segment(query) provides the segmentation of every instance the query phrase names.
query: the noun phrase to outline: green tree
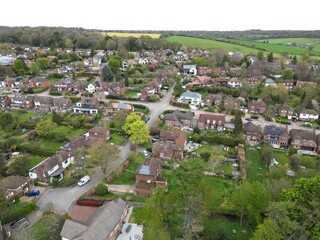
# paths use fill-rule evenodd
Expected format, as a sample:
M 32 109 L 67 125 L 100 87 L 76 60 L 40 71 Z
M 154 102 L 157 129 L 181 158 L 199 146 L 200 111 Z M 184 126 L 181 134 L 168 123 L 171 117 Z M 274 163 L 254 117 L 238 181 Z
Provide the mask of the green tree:
M 18 59 L 16 60 L 15 60 L 13 64 L 13 68 L 16 73 L 20 75 L 24 75 L 25 73 L 26 67 L 23 61 L 24 60 Z
M 2 156 L 1 154 L 0 157 L 0 176 L 4 176 L 4 175 L 6 168 L 6 161 L 5 160 Z
M 101 182 L 101 183 L 98 184 L 95 190 L 95 194 L 99 196 L 103 196 L 108 193 L 108 189 L 106 185 L 105 184 Z
M 130 136 L 130 140 L 134 143 L 138 144 L 142 144 L 147 142 L 149 137 L 149 130 L 147 125 L 144 121 L 140 120 L 133 123 L 132 124 L 130 128 L 130 132 L 129 130 L 128 133 Z
M 303 104 L 306 98 L 306 91 L 304 91 L 301 97 L 300 103 Z
M 118 156 L 119 152 L 118 148 L 108 143 L 103 141 L 99 141 L 94 144 L 88 151 L 90 157 L 87 163 L 87 164 L 98 165 L 100 166 L 104 174 L 108 172 L 110 164 L 110 162 L 116 160 Z
M 45 138 L 49 138 L 53 137 L 55 130 L 55 129 L 57 126 L 58 125 L 50 120 L 39 119 L 41 120 L 36 124 L 35 130 L 38 136 Z
M 280 229 L 274 221 L 270 219 L 266 219 L 263 223 L 264 224 L 260 224 L 255 231 L 253 237 L 252 236 L 251 240 L 280 240 L 284 239 L 282 235 L 279 232 Z
M 260 61 L 264 59 L 264 52 L 262 51 L 258 51 L 257 54 L 257 59 Z
M 292 64 L 295 65 L 296 65 L 298 61 L 297 62 L 297 57 L 295 55 L 292 60 Z
M 90 56 L 91 57 L 93 57 L 95 54 L 94 49 L 91 49 Z
M 235 128 L 234 132 L 237 134 L 241 133 L 243 130 L 242 114 L 241 111 L 236 111 L 235 116 Z
M 273 54 L 271 51 L 267 56 L 267 61 L 269 62 L 273 62 L 274 58 L 273 60 Z
M 3 191 L 0 191 L 0 212 L 2 213 L 6 212 L 7 208 L 8 208 L 8 204 L 5 196 Z M 0 219 L 1 221 L 1 217 Z
M 43 70 L 45 70 L 49 68 L 49 62 L 47 58 L 39 58 L 37 61 L 38 67 Z
M 126 121 L 124 126 L 122 128 L 128 135 L 131 128 L 132 124 L 138 121 L 142 121 L 140 117 L 136 114 L 132 112 L 133 113 L 131 113 L 126 117 Z
M 108 82 L 112 82 L 114 78 L 114 74 L 108 64 L 107 64 L 103 66 L 102 71 L 102 76 L 103 80 Z
M 62 122 L 63 118 L 62 116 L 54 111 L 53 110 L 52 120 L 54 123 L 59 124 Z
M 129 80 L 127 76 L 125 78 L 124 85 L 127 87 L 129 87 Z
M 2 112 L 4 113 L 0 113 L 0 126 L 4 129 L 8 128 L 12 128 L 14 121 L 12 114 L 8 112 Z
M 29 164 L 31 157 L 29 154 L 24 154 L 19 156 L 9 165 L 8 170 L 8 171 L 10 174 L 11 175 L 28 176 L 29 166 Z
M 119 110 L 121 111 L 117 111 L 113 116 L 113 118 L 114 128 L 121 129 L 125 125 L 127 116 L 129 115 L 129 111 L 125 110 Z
M 109 66 L 112 72 L 115 73 L 118 71 L 121 66 L 121 59 L 119 58 L 113 58 L 109 60 L 108 63 Z
M 282 71 L 282 78 L 285 79 L 292 80 L 293 76 L 293 72 L 291 70 L 287 69 L 286 69 Z
M 244 182 L 236 188 L 234 192 L 233 191 L 231 195 L 229 201 L 232 207 L 236 214 L 240 216 L 240 223 L 241 225 L 245 216 L 249 221 L 249 223 L 255 225 L 260 223 L 262 219 L 261 213 L 265 212 L 266 209 L 271 198 L 270 194 L 264 186 L 264 185 L 259 182 L 254 182 L 252 183 L 248 182 Z
M 31 62 L 30 71 L 31 72 L 35 74 L 39 72 L 39 68 L 37 63 L 35 62 Z
M 261 149 L 261 155 L 263 163 L 268 167 L 270 166 L 272 157 L 273 157 L 272 148 L 270 145 L 271 144 L 266 143 L 264 144 L 263 145 Z

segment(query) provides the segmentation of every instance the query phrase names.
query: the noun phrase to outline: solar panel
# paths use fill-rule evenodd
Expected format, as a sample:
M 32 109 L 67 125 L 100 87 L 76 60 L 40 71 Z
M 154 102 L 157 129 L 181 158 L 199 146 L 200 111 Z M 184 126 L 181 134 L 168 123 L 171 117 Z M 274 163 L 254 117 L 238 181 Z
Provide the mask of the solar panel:
M 146 175 L 150 175 L 150 166 L 146 165 L 142 165 L 140 171 L 139 169 L 139 174 Z
M 118 108 L 126 108 L 127 104 L 123 103 L 120 103 L 118 106 Z

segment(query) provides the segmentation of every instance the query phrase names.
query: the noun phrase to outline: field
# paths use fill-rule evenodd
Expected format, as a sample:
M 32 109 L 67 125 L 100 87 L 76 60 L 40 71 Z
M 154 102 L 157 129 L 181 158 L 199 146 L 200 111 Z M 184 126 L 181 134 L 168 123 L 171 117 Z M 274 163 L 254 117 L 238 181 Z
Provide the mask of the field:
M 126 32 L 128 33 L 124 32 L 105 32 L 107 33 L 103 33 L 105 34 L 112 37 L 120 37 L 124 38 L 133 37 L 138 38 L 142 36 L 148 36 L 152 38 L 160 38 L 161 34 L 157 34 L 143 33 L 132 33 Z
M 165 39 L 170 42 L 177 42 L 185 45 L 188 46 L 201 48 L 209 50 L 212 50 L 216 48 L 220 48 L 226 51 L 227 52 L 240 52 L 244 54 L 256 53 L 257 51 L 258 50 L 254 49 L 244 46 L 237 45 L 235 44 L 222 42 L 213 40 L 197 38 L 193 37 L 177 36 L 171 36 Z
M 264 176 L 268 171 L 268 170 L 264 165 L 262 162 L 261 155 L 261 150 L 255 149 L 249 149 L 247 150 L 246 151 L 246 165 L 247 175 L 247 179 L 251 181 L 258 181 L 262 182 L 264 178 Z

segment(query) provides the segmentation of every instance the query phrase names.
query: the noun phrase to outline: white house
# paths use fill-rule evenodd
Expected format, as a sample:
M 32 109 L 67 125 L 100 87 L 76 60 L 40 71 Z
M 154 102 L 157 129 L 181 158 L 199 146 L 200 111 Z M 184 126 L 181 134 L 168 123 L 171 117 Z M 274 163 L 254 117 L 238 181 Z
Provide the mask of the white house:
M 138 61 L 138 62 L 140 65 L 144 65 L 148 64 L 148 59 L 144 58 L 140 58 Z
M 179 97 L 178 102 L 182 102 L 189 103 L 194 106 L 198 106 L 202 103 L 201 102 L 202 95 L 198 93 L 189 91 L 185 91 L 187 92 L 182 93 L 180 99 Z
M 86 91 L 87 91 L 91 93 L 95 93 L 96 89 L 94 85 L 91 83 L 89 83 L 86 89 Z
M 319 117 L 319 113 L 316 111 L 312 109 L 304 109 L 299 112 L 299 119 L 302 121 L 317 120 Z
M 239 78 L 230 78 L 227 83 L 228 86 L 231 87 L 235 88 L 236 87 L 242 87 L 242 84 Z
M 273 79 L 269 78 L 268 77 L 265 81 L 265 86 L 272 86 L 276 87 L 276 84 Z
M 195 65 L 183 65 L 183 74 L 187 76 L 196 76 L 197 74 L 197 66 Z

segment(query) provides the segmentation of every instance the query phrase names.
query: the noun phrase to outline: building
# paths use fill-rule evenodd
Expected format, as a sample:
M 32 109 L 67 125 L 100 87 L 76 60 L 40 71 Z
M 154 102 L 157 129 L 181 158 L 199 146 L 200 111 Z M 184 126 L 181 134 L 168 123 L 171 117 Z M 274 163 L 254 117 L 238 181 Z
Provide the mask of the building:
M 288 133 L 286 128 L 284 128 L 272 125 L 266 125 L 264 129 L 263 136 L 263 141 L 271 144 L 276 148 L 284 148 L 288 147 L 289 137 Z
M 18 176 L 10 176 L 3 178 L 0 182 L 0 191 L 4 193 L 4 195 L 6 198 L 8 200 L 16 196 L 22 196 L 29 191 L 29 186 L 31 182 L 31 179 L 26 177 Z
M 315 152 L 317 150 L 316 135 L 315 131 L 310 131 L 298 129 L 291 129 L 290 132 L 290 145 L 296 149 L 302 150 Z
M 225 115 L 223 114 L 200 114 L 199 117 L 198 121 L 198 125 L 199 129 L 210 130 L 212 129 L 213 130 L 223 131 L 224 130 L 225 120 Z
M 94 114 L 97 114 L 99 110 L 99 100 L 98 102 L 97 98 L 83 97 L 82 96 L 81 101 L 77 102 L 75 108 L 74 106 L 73 110 L 75 113 Z
M 248 122 L 244 124 L 244 128 L 245 140 L 248 141 L 255 141 L 260 142 L 262 138 L 262 132 L 261 127 L 253 124 L 254 123 Z
M 305 121 L 316 120 L 319 118 L 319 113 L 316 111 L 312 109 L 306 109 L 299 111 L 299 118 L 301 121 Z
M 190 111 L 186 112 L 174 111 L 175 112 L 166 115 L 164 121 L 165 119 L 165 125 L 170 128 L 176 128 L 180 129 L 184 127 L 193 128 L 193 113 Z
M 197 66 L 195 65 L 183 65 L 183 75 L 188 76 L 196 76 L 197 74 Z
M 178 98 L 178 102 L 181 102 L 188 103 L 194 106 L 199 106 L 201 103 L 201 96 L 202 98 L 201 94 L 195 92 L 187 91 L 183 93 L 182 93 L 179 99 Z
M 7 95 L 0 95 L 0 106 L 2 107 L 6 107 L 10 106 L 11 102 L 11 98 Z
M 104 109 L 103 110 L 103 115 L 108 116 L 110 116 L 114 114 L 115 112 L 123 110 L 128 111 L 129 113 L 134 111 L 134 106 L 132 104 L 126 103 L 113 102 L 113 103 L 106 105 Z
M 261 114 L 265 112 L 267 109 L 267 104 L 263 101 L 258 101 L 252 100 L 254 101 L 250 101 L 250 103 L 248 105 L 248 112 L 251 113 L 257 113 Z
M 110 129 L 109 129 L 105 127 L 101 124 L 98 124 L 88 131 L 88 137 L 96 138 L 97 139 L 104 140 L 106 141 L 110 139 Z
M 277 116 L 286 117 L 290 120 L 292 119 L 293 113 L 293 109 L 287 105 L 285 104 L 276 104 L 276 106 L 274 108 L 274 114 Z

